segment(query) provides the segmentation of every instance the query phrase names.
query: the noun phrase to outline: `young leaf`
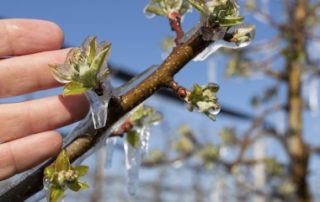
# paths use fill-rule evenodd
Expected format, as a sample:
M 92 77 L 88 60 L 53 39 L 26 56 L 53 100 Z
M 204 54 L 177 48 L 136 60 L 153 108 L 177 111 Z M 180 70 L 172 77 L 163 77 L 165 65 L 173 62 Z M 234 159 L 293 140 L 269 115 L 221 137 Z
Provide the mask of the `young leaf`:
M 69 158 L 67 154 L 66 150 L 62 150 L 58 156 L 55 162 L 55 171 L 59 172 L 60 171 L 67 171 L 69 170 L 71 165 L 70 164 Z
M 75 182 L 67 183 L 67 187 L 72 190 L 72 191 L 77 192 L 81 189 L 81 186 L 80 186 L 78 181 L 73 181 Z
M 79 187 L 80 185 L 80 190 L 87 189 L 89 188 L 89 185 L 83 182 L 78 182 Z
M 89 167 L 88 166 L 84 166 L 80 165 L 82 166 L 76 166 L 74 169 L 76 173 L 78 176 L 79 177 L 81 177 L 85 175 L 88 171 Z
M 139 145 L 140 140 L 139 133 L 135 130 L 133 130 L 129 132 L 128 133 L 126 137 L 126 140 L 132 147 L 137 148 Z
M 220 26 L 225 27 L 232 26 L 240 24 L 242 24 L 244 20 L 244 17 L 242 16 L 231 17 L 227 16 L 227 17 L 219 19 L 219 22 Z
M 47 166 L 44 171 L 44 176 L 49 179 L 51 179 L 51 178 L 53 175 L 55 171 L 54 166 L 52 165 L 48 166 Z
M 97 75 L 101 67 L 105 61 L 108 54 L 109 54 L 111 46 L 110 42 L 109 44 L 106 44 L 105 48 L 104 46 L 102 52 L 99 53 L 94 59 L 90 67 L 90 71 L 94 72 L 95 74 L 96 75 Z
M 75 95 L 85 93 L 86 91 L 92 89 L 88 87 L 84 87 L 83 84 L 75 81 L 73 81 L 65 85 L 63 92 L 63 96 Z
M 200 11 L 203 15 L 208 15 L 209 10 L 208 9 L 206 5 L 204 0 L 188 0 L 191 5 L 196 9 Z
M 90 46 L 89 55 L 87 61 L 88 65 L 91 65 L 96 55 L 96 37 L 93 37 L 90 42 Z
M 148 13 L 156 14 L 157 15 L 162 16 L 166 16 L 166 12 L 165 14 L 162 9 L 154 5 L 149 4 L 149 5 L 146 6 L 144 11 Z
M 62 83 L 67 83 L 69 82 L 71 78 L 70 79 L 69 73 L 64 66 L 65 65 L 55 65 L 57 64 L 53 65 L 49 64 L 49 68 L 51 69 L 53 77 L 59 82 Z
M 64 193 L 64 189 L 60 187 L 53 185 L 50 189 L 49 197 L 50 195 L 49 201 L 52 202 L 57 202 L 63 197 Z

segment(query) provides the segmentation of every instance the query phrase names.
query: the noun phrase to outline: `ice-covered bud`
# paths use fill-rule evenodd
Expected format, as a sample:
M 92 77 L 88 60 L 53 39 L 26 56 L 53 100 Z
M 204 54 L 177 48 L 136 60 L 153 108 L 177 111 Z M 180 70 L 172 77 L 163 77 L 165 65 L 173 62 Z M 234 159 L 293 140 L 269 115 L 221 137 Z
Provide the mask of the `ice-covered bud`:
M 235 31 L 232 38 L 231 37 L 230 41 L 240 45 L 241 44 L 250 42 L 254 39 L 255 35 L 255 26 L 253 25 L 245 25 L 247 26 L 243 26 L 235 27 Z
M 110 51 L 111 44 L 106 42 L 102 42 L 98 44 L 95 37 L 88 37 L 80 48 L 74 48 L 70 50 L 67 56 L 66 60 L 64 64 L 59 64 L 49 65 L 55 79 L 59 82 L 65 84 L 64 88 L 63 95 L 67 96 L 68 95 L 81 94 L 87 91 L 92 89 L 97 91 L 101 88 L 101 84 L 104 79 L 108 77 L 109 71 L 106 62 L 107 57 Z
M 202 14 L 202 18 L 206 19 L 204 22 L 208 25 L 207 23 L 212 24 L 208 26 L 216 26 L 217 24 L 222 27 L 227 27 L 243 23 L 244 17 L 240 16 L 239 13 L 239 7 L 235 0 L 214 0 L 204 1 L 192 0 L 188 0 L 191 5 Z
M 55 162 L 51 165 L 45 168 L 44 173 L 44 187 L 46 192 L 47 190 L 48 201 L 52 202 L 56 202 L 60 200 L 63 196 L 66 189 L 68 188 L 76 192 L 80 191 L 80 190 L 88 188 L 87 184 L 79 181 L 79 178 L 85 175 L 88 170 L 88 166 L 79 166 L 73 167 L 70 163 L 67 153 L 64 149 L 58 156 Z
M 149 4 L 144 8 L 144 12 L 147 17 L 150 18 L 156 16 L 154 15 L 167 17 L 170 19 L 175 19 L 177 16 L 181 18 L 184 14 L 185 14 L 191 9 L 191 5 L 189 4 L 187 0 L 150 0 Z
M 195 109 L 209 117 L 210 119 L 215 120 L 216 115 L 220 112 L 221 108 L 218 102 L 218 99 L 216 95 L 219 89 L 218 85 L 213 83 L 209 83 L 209 84 L 202 86 L 197 85 L 199 84 L 195 84 L 192 91 L 191 92 L 185 99 L 185 100 L 188 104 L 190 111 L 192 111 Z

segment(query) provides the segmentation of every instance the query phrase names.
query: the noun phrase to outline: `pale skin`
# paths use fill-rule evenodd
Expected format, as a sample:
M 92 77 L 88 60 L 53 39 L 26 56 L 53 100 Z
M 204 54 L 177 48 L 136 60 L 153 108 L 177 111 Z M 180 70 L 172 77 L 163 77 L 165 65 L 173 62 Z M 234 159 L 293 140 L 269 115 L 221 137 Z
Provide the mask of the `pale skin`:
M 18 103 L 0 104 L 0 147 L 0 180 L 3 180 L 15 174 L 31 168 L 45 160 L 59 153 L 62 143 L 62 139 L 59 133 L 54 130 L 79 120 L 87 114 L 88 110 L 88 104 L 86 99 L 83 95 L 64 97 L 59 95 Z M 47 21 L 37 20 L 13 19 L 0 20 L 0 98 L 11 97 L 41 90 L 53 88 L 57 87 L 61 85 L 52 77 L 48 64 L 60 64 L 64 63 L 68 49 L 60 49 L 63 43 L 63 31 L 55 24 Z M 5 56 L 13 56 L 8 58 Z

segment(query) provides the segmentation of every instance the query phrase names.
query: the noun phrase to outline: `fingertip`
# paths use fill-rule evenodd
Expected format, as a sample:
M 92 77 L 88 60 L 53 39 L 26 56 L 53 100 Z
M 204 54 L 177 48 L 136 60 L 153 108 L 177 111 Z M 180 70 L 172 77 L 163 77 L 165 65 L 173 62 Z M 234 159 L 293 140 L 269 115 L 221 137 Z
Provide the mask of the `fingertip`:
M 48 135 L 47 140 L 50 140 L 51 142 L 51 150 L 48 151 L 48 155 L 49 155 L 48 157 L 54 156 L 58 154 L 61 150 L 63 142 L 62 136 L 58 132 L 54 131 L 50 131 L 49 133 L 48 131 Z
M 8 56 L 30 54 L 45 51 L 53 50 L 61 48 L 63 44 L 64 39 L 64 35 L 62 30 L 56 23 L 45 20 L 31 19 L 5 19 L 0 21 L 0 35 L 7 36 L 0 39 L 0 55 Z
M 29 136 L 6 143 L 0 145 L 0 180 L 8 178 L 18 173 L 26 170 L 31 168 L 52 157 L 58 154 L 61 149 L 62 145 L 62 137 L 58 132 L 54 131 L 48 131 Z
M 50 21 L 44 21 L 43 19 L 43 22 L 48 24 L 48 27 L 50 27 L 50 32 L 54 41 L 52 41 L 53 45 L 57 47 L 53 47 L 53 49 L 58 49 L 62 47 L 64 42 L 64 33 L 60 26 L 54 22 Z
M 67 96 L 59 95 L 59 99 L 64 107 L 70 114 L 70 120 L 76 121 L 80 120 L 85 117 L 89 110 L 89 103 L 87 99 L 84 95 L 77 95 Z

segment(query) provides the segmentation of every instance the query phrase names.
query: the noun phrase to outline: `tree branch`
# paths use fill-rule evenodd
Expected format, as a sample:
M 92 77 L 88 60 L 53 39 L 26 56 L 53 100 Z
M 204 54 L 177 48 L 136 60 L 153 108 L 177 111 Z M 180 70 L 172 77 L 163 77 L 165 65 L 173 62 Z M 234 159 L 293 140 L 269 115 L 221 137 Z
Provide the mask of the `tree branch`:
M 69 157 L 72 163 L 89 152 L 98 144 L 100 139 L 107 130 L 122 117 L 133 108 L 137 106 L 161 88 L 167 86 L 168 83 L 173 80 L 174 75 L 180 71 L 183 67 L 199 53 L 205 49 L 211 42 L 203 40 L 200 33 L 196 31 L 184 44 L 177 46 L 163 63 L 149 76 L 125 94 L 118 97 L 116 96 L 112 97 L 108 109 L 108 118 L 106 127 L 95 131 L 89 118 L 88 118 L 80 124 L 78 128 L 68 135 L 71 137 L 76 137 L 72 140 L 66 142 L 71 142 L 66 148 Z M 6 190 L 1 191 L 0 201 L 23 201 L 42 189 L 43 169 L 52 162 L 52 159 L 41 166 L 13 187 Z

